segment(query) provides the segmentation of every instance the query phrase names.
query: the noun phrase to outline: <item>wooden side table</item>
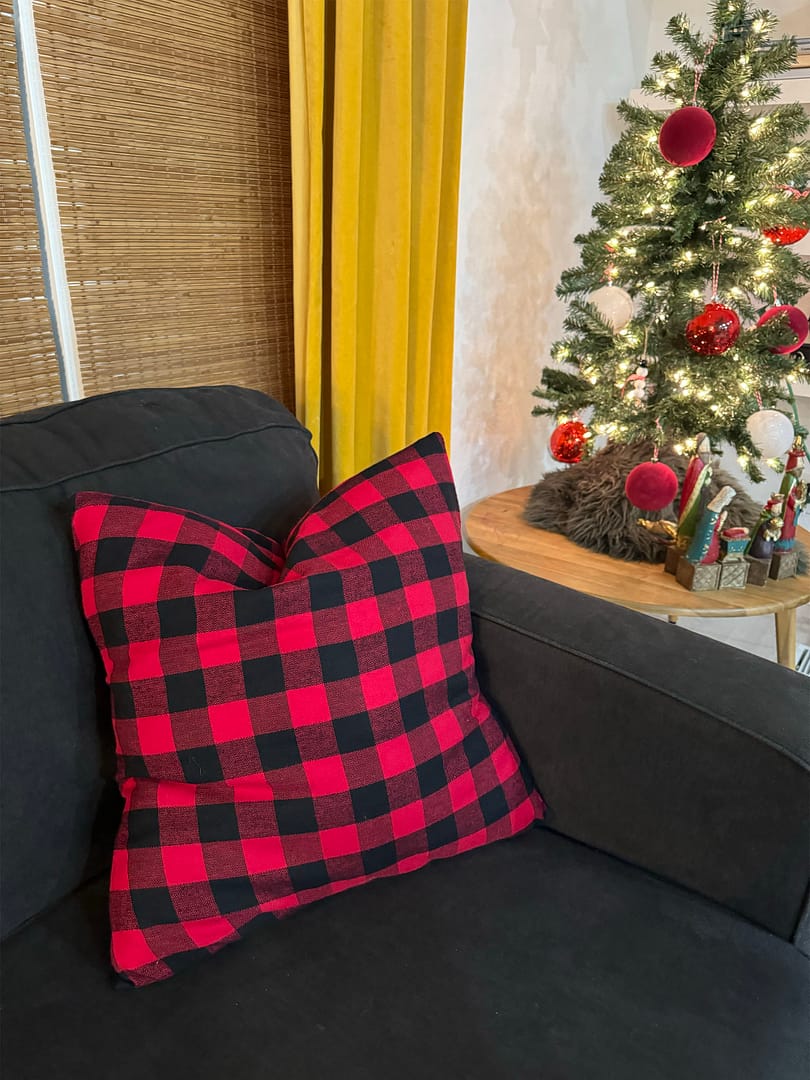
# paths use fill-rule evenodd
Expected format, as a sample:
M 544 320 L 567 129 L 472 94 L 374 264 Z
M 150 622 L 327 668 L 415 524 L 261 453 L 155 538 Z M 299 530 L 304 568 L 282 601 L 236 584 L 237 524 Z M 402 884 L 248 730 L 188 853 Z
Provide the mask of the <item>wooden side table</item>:
M 682 616 L 727 617 L 775 614 L 778 663 L 795 669 L 796 655 L 796 609 L 810 601 L 810 576 L 804 575 L 759 586 L 692 593 L 678 584 L 673 576 L 665 573 L 662 566 L 639 562 L 626 562 L 579 547 L 563 536 L 532 527 L 523 518 L 523 511 L 532 488 L 528 486 L 507 491 L 485 498 L 473 506 L 465 515 L 464 528 L 466 538 L 473 551 L 490 560 L 516 568 L 587 594 L 643 612 L 667 615 L 672 623 Z M 801 529 L 797 532 L 806 545 L 810 544 L 810 533 Z

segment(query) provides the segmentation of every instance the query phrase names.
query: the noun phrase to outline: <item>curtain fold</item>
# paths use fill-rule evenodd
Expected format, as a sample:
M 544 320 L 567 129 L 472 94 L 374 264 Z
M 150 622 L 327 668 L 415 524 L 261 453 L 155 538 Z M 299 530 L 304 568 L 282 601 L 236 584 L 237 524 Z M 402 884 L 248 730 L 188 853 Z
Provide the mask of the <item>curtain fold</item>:
M 325 489 L 430 430 L 449 435 L 450 422 L 458 190 L 467 6 L 464 0 L 289 0 L 294 241 L 296 380 L 298 418 L 311 429 L 321 461 L 321 484 Z

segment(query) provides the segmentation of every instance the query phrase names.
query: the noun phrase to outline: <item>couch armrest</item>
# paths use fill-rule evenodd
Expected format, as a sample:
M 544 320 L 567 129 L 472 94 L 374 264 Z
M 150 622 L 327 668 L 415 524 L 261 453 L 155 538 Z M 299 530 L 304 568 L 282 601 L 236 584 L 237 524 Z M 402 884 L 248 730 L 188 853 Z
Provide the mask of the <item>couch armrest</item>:
M 710 897 L 798 945 L 810 877 L 810 681 L 773 664 L 679 628 L 475 557 L 467 556 L 476 655 L 481 686 L 511 730 L 547 803 L 546 823 L 556 831 L 627 860 Z

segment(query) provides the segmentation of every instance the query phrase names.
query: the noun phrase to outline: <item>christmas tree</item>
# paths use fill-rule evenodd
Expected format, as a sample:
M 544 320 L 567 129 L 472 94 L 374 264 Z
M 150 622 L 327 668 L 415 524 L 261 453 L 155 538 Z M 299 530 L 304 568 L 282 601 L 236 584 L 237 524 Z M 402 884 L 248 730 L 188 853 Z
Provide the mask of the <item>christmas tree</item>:
M 761 480 L 760 461 L 788 449 L 793 426 L 771 410 L 791 416 L 791 381 L 807 378 L 808 364 L 799 348 L 807 335 L 807 320 L 795 304 L 810 288 L 810 263 L 790 247 L 807 232 L 810 214 L 810 145 L 802 140 L 810 124 L 801 104 L 766 106 L 781 94 L 775 77 L 796 62 L 795 39 L 773 39 L 778 19 L 744 0 L 722 0 L 710 8 L 711 31 L 696 31 L 682 14 L 670 20 L 667 31 L 675 49 L 655 55 L 642 89 L 669 102 L 668 112 L 622 101 L 618 110 L 626 125 L 606 164 L 599 185 L 607 198 L 593 207 L 594 228 L 575 239 L 581 250 L 581 264 L 563 273 L 556 292 L 569 303 L 564 338 L 553 345 L 552 356 L 558 366 L 545 368 L 535 395 L 545 401 L 533 413 L 556 417 L 560 425 L 552 438 L 552 453 L 561 461 L 577 461 L 600 434 L 616 444 L 653 439 L 686 454 L 694 450 L 696 432 L 705 433 L 717 452 L 725 441 L 736 448 L 741 464 L 753 480 Z M 763 408 L 760 424 L 749 419 Z

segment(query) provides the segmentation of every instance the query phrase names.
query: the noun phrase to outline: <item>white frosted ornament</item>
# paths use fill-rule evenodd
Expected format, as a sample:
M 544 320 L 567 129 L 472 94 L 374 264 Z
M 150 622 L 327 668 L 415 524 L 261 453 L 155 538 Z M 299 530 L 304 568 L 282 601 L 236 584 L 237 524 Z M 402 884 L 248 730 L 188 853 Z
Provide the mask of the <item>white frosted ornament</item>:
M 616 333 L 624 328 L 630 321 L 633 315 L 634 305 L 632 297 L 623 289 L 615 285 L 605 285 L 589 295 L 589 302 L 595 306 L 603 319 Z
M 795 435 L 793 423 L 784 413 L 770 409 L 763 409 L 752 414 L 746 421 L 746 425 L 753 444 L 765 458 L 777 458 L 787 453 L 792 446 Z

